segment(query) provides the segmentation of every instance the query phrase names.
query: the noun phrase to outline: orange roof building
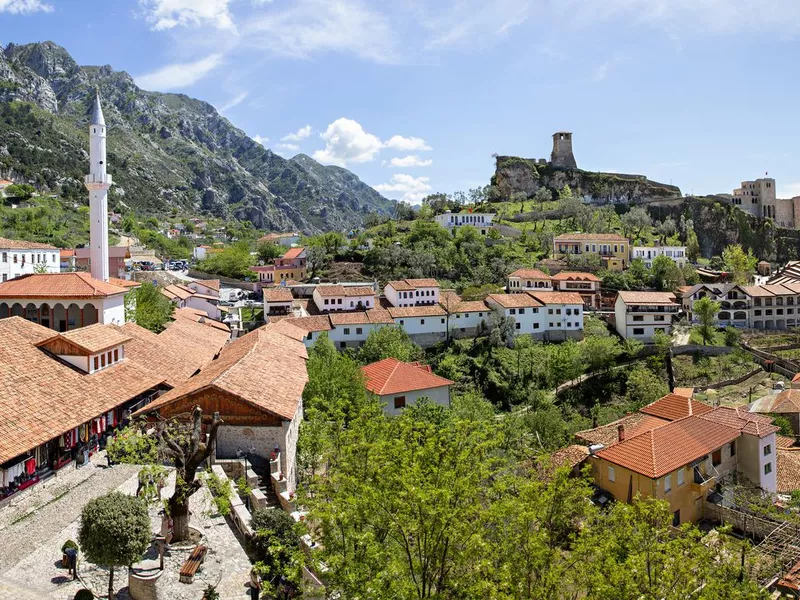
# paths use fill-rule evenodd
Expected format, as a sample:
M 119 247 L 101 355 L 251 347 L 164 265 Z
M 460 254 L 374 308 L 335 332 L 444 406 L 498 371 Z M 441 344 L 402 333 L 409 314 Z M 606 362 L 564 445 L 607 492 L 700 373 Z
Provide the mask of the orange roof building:
M 387 301 L 394 307 L 407 307 L 433 305 L 439 302 L 440 291 L 438 282 L 432 278 L 424 278 L 422 279 L 407 279 L 388 282 L 384 288 L 384 295 Z
M 530 289 L 553 290 L 553 279 L 547 274 L 538 269 L 532 268 L 522 268 L 516 270 L 508 275 L 507 280 L 507 291 L 510 293 L 520 293 Z
M 435 403 L 450 407 L 450 387 L 454 382 L 433 373 L 430 367 L 416 363 L 406 363 L 393 358 L 388 358 L 362 367 L 362 372 L 364 376 L 366 389 L 379 398 L 385 405 L 386 412 L 390 414 L 398 414 L 404 407 L 415 403 L 421 398 L 427 398 Z

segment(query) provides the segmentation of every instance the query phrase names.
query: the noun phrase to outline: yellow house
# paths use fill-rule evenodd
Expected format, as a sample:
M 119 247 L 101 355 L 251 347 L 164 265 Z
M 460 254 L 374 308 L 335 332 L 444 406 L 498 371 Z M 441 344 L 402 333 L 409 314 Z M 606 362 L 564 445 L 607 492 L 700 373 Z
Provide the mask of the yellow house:
M 619 234 L 607 233 L 570 233 L 559 235 L 553 239 L 553 257 L 562 258 L 568 255 L 590 256 L 595 255 L 600 257 L 601 263 L 606 269 L 618 271 L 623 270 L 628 264 L 630 241 Z
M 649 417 L 640 422 L 630 434 L 620 425 L 618 440 L 605 447 L 592 446 L 589 461 L 595 483 L 619 501 L 630 502 L 637 496 L 664 499 L 670 503 L 674 525 L 689 521 L 695 522 L 703 518 L 705 502 L 714 488 L 734 472 L 747 478 L 767 492 L 775 493 L 775 432 L 779 429 L 771 423 L 771 419 L 729 407 L 715 409 L 677 394 L 671 394 L 642 409 Z

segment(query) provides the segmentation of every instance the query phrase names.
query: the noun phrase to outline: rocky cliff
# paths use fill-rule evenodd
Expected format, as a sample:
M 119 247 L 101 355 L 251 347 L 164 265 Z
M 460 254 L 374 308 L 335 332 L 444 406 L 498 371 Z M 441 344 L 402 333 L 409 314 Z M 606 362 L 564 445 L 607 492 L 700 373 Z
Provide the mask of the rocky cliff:
M 582 196 L 586 202 L 597 204 L 620 203 L 628 204 L 682 197 L 679 187 L 650 181 L 645 176 L 610 173 L 591 172 L 578 169 L 554 167 L 542 160 L 505 156 L 497 156 L 496 161 L 496 170 L 492 180 L 502 196 L 507 198 L 516 193 L 524 193 L 531 198 L 541 187 L 558 190 L 568 185 L 576 195 Z
M 79 66 L 64 49 L 51 42 L 22 45 L 10 44 L 0 52 L 0 177 L 33 183 L 43 192 L 78 198 L 85 195 L 81 181 L 88 166 L 86 123 L 94 89 L 99 90 L 109 131 L 108 146 L 109 169 L 116 182 L 109 195 L 112 209 L 128 207 L 140 213 L 157 214 L 173 207 L 189 212 L 204 212 L 251 221 L 257 228 L 278 230 L 295 229 L 308 233 L 353 228 L 370 212 L 390 213 L 395 205 L 344 168 L 323 166 L 304 154 L 288 160 L 263 147 L 231 124 L 208 103 L 179 94 L 165 94 L 140 90 L 128 74 L 108 67 Z

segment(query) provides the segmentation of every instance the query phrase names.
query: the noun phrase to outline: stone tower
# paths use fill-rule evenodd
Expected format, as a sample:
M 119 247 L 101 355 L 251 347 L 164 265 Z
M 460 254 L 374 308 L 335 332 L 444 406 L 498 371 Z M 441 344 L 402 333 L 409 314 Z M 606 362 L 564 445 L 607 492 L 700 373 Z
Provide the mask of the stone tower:
M 112 177 L 107 173 L 106 154 L 106 127 L 98 93 L 94 100 L 89 127 L 90 153 L 90 172 L 85 178 L 85 185 L 90 194 L 90 260 L 91 276 L 96 280 L 109 281 L 108 234 L 108 190 L 112 184 Z
M 572 150 L 572 132 L 562 132 L 553 133 L 553 148 L 550 161 L 553 166 L 568 168 L 578 168 Z

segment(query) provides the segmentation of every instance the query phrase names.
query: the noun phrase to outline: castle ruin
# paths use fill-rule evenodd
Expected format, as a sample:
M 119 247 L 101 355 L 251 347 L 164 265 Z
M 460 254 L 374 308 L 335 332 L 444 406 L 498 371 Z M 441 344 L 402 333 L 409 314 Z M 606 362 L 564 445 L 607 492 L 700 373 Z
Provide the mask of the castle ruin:
M 578 168 L 572 150 L 572 132 L 561 131 L 553 134 L 553 147 L 550 162 L 552 166 L 567 168 Z

